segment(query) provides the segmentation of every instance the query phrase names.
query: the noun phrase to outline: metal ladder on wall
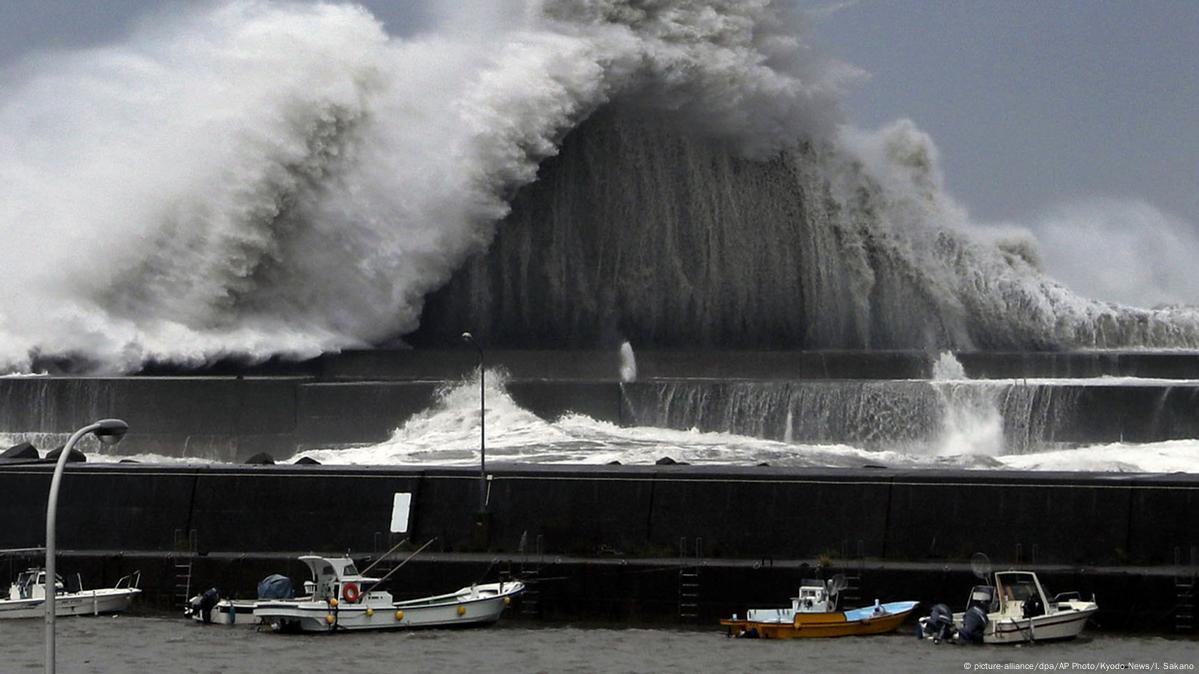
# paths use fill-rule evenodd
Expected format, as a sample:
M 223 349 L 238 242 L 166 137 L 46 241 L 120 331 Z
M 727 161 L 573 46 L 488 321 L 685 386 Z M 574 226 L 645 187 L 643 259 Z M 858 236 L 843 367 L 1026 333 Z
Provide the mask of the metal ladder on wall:
M 846 586 L 840 591 L 838 605 L 840 610 L 862 607 L 861 589 L 864 552 L 864 543 L 860 538 L 856 543 L 855 549 L 851 551 L 849 540 L 843 541 L 843 547 L 842 551 L 844 563 L 844 569 L 842 573 L 846 580 Z
M 518 550 L 521 555 L 517 576 L 525 585 L 525 589 L 519 599 L 519 614 L 523 616 L 539 618 L 542 612 L 540 583 L 540 573 L 544 563 L 544 537 L 540 534 L 536 535 L 530 562 L 530 553 L 528 549 L 527 532 L 523 532 L 519 543 Z
M 173 568 L 174 587 L 172 598 L 172 605 L 186 607 L 192 595 L 191 586 L 194 554 L 196 550 L 196 530 L 189 530 L 185 533 L 182 529 L 174 529 L 174 552 L 171 557 Z
M 1194 596 L 1196 573 L 1196 567 L 1199 562 L 1199 555 L 1196 546 L 1191 546 L 1189 565 L 1184 571 L 1182 552 L 1180 547 L 1174 547 L 1174 562 L 1178 570 L 1174 580 L 1176 599 L 1174 616 L 1176 632 L 1190 632 L 1194 630 L 1195 624 L 1194 619 L 1195 615 Z
M 700 574 L 703 555 L 702 538 L 698 536 L 695 540 L 693 555 L 690 556 L 685 536 L 679 542 L 680 556 L 680 566 L 678 572 L 678 614 L 681 621 L 696 621 L 699 617 L 700 589 Z

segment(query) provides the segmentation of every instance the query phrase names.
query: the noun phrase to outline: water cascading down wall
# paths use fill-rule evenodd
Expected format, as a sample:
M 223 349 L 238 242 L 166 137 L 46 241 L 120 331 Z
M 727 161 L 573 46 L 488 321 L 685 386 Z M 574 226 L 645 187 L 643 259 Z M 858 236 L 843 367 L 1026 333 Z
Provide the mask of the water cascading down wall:
M 849 156 L 828 143 L 805 143 L 760 160 L 743 159 L 731 145 L 697 132 L 689 121 L 615 105 L 601 111 L 565 137 L 559 154 L 542 162 L 537 181 L 518 191 L 488 250 L 469 259 L 445 286 L 428 297 L 418 330 L 405 338 L 416 345 L 452 344 L 466 324 L 487 337 L 494 347 L 616 346 L 623 338 L 640 347 L 815 349 L 1042 350 L 1100 347 L 1193 346 L 1197 344 L 1194 316 L 1121 307 L 1079 298 L 1045 277 L 1019 249 L 981 243 L 936 221 L 906 228 L 896 223 L 896 196 L 883 189 Z M 914 154 L 913 180 L 934 182 Z M 932 186 L 927 200 L 941 196 Z
M 543 162 L 538 181 L 519 192 L 488 251 L 469 260 L 446 286 L 428 298 L 419 330 L 409 338 L 416 343 L 442 343 L 456 338 L 462 325 L 472 325 L 498 346 L 615 346 L 623 337 L 638 346 L 735 348 L 916 348 L 965 340 L 960 326 L 940 320 L 944 309 L 915 282 L 919 272 L 861 236 L 863 228 L 830 197 L 817 150 L 807 146 L 760 161 L 742 160 L 718 141 L 680 133 L 681 120 L 624 109 L 602 111 L 566 137 L 560 154 Z M 881 276 L 867 289 L 865 276 Z M 857 259 L 847 254 L 858 245 Z

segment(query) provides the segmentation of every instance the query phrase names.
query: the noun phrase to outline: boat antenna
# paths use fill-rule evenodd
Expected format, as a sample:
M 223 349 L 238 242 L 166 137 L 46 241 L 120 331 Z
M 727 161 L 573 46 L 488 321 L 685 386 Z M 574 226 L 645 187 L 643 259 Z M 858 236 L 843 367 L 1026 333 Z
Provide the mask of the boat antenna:
M 377 558 L 377 559 L 360 572 L 360 575 L 364 575 L 403 545 L 410 542 L 409 539 L 405 538 L 398 543 L 385 553 Z
M 369 592 L 386 580 L 389 577 L 405 565 L 409 561 L 438 539 L 437 537 L 433 537 L 406 558 L 398 565 L 364 591 Z

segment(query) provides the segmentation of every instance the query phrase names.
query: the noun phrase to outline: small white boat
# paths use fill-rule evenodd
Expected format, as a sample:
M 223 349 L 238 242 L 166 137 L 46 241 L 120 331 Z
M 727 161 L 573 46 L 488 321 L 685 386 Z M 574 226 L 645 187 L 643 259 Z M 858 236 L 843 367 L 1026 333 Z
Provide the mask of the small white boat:
M 471 585 L 450 593 L 397 602 L 389 592 L 375 589 L 380 579 L 361 576 L 350 557 L 330 558 L 309 555 L 298 558 L 311 570 L 312 580 L 304 584 L 309 595 L 292 599 L 261 600 L 254 603 L 254 617 L 282 631 L 327 632 L 341 630 L 365 630 L 482 625 L 496 622 L 511 599 L 524 591 L 524 584 L 518 581 Z
M 82 583 L 78 582 L 80 589 L 67 592 L 61 577 L 56 578 L 54 585 L 55 591 L 55 616 L 94 615 L 123 612 L 129 608 L 132 600 L 140 591 L 137 586 L 140 575 L 135 573 L 120 579 L 114 587 L 89 590 L 82 589 Z M 46 584 L 46 572 L 39 568 L 31 568 L 19 574 L 17 581 L 11 584 L 7 599 L 0 599 L 0 618 L 40 618 L 45 616 Z
M 971 589 L 965 612 L 950 613 L 947 606 L 935 605 L 930 616 L 920 619 L 921 636 L 937 641 L 946 640 L 992 644 L 1006 644 L 1073 639 L 1081 633 L 1090 617 L 1099 610 L 1096 601 L 1083 601 L 1076 592 L 1058 594 L 1051 601 L 1034 571 L 1004 571 L 994 573 L 994 585 L 977 585 Z

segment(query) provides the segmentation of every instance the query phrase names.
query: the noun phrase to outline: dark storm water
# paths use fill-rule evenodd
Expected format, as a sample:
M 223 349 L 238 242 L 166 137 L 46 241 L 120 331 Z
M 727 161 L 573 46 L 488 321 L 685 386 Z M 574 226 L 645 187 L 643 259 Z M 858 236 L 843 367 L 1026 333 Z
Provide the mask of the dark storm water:
M 760 672 L 804 671 L 939 672 L 984 671 L 982 665 L 995 665 L 999 671 L 1016 671 L 1008 662 L 1043 666 L 1039 671 L 1075 671 L 1111 671 L 1135 662 L 1169 672 L 1172 664 L 1199 672 L 1199 640 L 1099 634 L 1070 642 L 1029 646 L 939 646 L 917 640 L 905 626 L 901 633 L 872 637 L 791 641 L 734 640 L 725 638 L 721 630 L 631 629 L 584 626 L 537 626 L 508 622 L 486 629 L 406 632 L 344 633 L 333 635 L 279 635 L 242 627 L 203 626 L 175 618 L 125 616 L 69 618 L 57 622 L 57 657 L 58 673 L 169 672 L 173 674 L 224 672 L 341 672 L 357 674 L 407 672 Z M 0 622 L 0 672 L 37 672 L 43 670 L 44 624 L 39 619 Z

